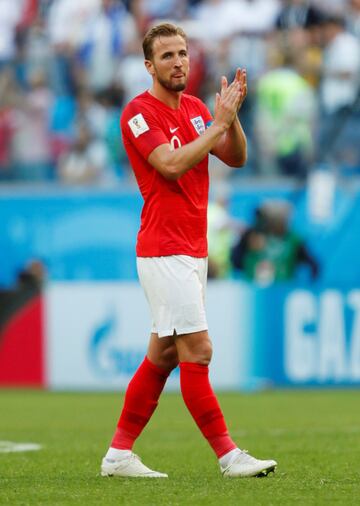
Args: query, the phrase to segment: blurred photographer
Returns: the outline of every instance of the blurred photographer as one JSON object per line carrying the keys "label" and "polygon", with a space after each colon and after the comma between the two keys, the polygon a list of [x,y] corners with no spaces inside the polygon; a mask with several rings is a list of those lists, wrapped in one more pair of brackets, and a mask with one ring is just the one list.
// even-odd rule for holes
{"label": "blurred photographer", "polygon": [[275,201],[267,203],[256,209],[254,225],[246,230],[232,250],[231,255],[231,261],[234,269],[242,271],[245,278],[266,285],[270,284],[276,281],[288,281],[294,279],[297,267],[302,263],[309,267],[312,280],[317,278],[319,271],[318,263],[308,251],[304,242],[297,234],[290,230],[288,225],[289,211],[289,204]]}

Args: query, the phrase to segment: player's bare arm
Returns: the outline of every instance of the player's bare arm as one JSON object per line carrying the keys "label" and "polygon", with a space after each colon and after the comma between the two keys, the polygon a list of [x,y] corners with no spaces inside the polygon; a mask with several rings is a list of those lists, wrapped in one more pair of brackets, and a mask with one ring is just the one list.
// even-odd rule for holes
{"label": "player's bare arm", "polygon": [[[247,156],[247,148],[246,137],[241,125],[237,113],[233,122],[220,138],[214,147],[211,152],[221,160],[228,165],[235,168],[243,166],[246,162]],[[246,70],[238,68],[233,82],[238,82],[240,89],[240,94],[237,111],[238,112],[247,95],[247,83]],[[216,95],[215,114],[221,97],[228,88],[226,77],[222,76],[221,93]]]}
{"label": "player's bare arm", "polygon": [[229,86],[224,87],[222,94],[219,98],[213,124],[199,138],[175,150],[173,150],[170,144],[163,144],[154,149],[148,158],[148,162],[163,175],[166,179],[175,180],[179,178],[203,159],[218,143],[225,133],[230,127],[234,129],[233,125],[236,120],[237,112],[241,98],[241,85],[238,80],[234,80]]}

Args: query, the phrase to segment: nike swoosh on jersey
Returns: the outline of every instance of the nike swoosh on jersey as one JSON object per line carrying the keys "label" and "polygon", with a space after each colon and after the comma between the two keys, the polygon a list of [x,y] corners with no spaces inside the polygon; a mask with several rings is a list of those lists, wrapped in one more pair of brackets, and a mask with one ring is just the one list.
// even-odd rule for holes
{"label": "nike swoosh on jersey", "polygon": [[174,128],[170,128],[170,133],[174,133],[180,128],[178,127]]}

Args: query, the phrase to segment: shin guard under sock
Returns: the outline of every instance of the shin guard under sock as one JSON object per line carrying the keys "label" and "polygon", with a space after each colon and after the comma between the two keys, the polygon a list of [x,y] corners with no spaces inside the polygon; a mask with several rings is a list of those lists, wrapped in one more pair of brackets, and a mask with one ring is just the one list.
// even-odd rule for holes
{"label": "shin guard under sock", "polygon": [[187,407],[202,433],[213,449],[218,458],[238,447],[230,438],[220,406],[210,384],[208,366],[192,363],[180,362],[180,381],[182,396]]}
{"label": "shin guard under sock", "polygon": [[125,396],[124,404],[111,445],[111,447],[119,449],[131,450],[134,443],[148,422],[157,406],[160,395],[165,385],[169,372],[155,365],[146,357],[129,383]]}

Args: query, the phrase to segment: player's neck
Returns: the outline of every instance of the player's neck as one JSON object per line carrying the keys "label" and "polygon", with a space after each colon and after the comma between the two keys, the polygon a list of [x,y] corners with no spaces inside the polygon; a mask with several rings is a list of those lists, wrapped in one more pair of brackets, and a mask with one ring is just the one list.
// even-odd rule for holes
{"label": "player's neck", "polygon": [[172,91],[169,90],[160,85],[156,85],[155,82],[152,87],[149,89],[149,93],[172,109],[177,110],[180,106],[182,92]]}

